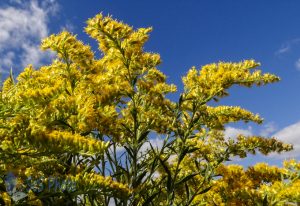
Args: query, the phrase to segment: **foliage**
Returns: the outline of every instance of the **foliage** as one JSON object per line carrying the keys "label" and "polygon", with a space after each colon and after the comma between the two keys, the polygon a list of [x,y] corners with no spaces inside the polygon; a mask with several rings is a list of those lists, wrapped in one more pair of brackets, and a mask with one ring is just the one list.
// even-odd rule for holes
{"label": "foliage", "polygon": [[[97,58],[89,46],[78,40],[76,36],[66,31],[51,36],[43,40],[41,48],[45,50],[50,49],[56,53],[57,57],[52,63],[35,70],[30,64],[17,78],[16,82],[11,74],[3,84],[0,97],[0,147],[1,203],[11,205],[107,205],[111,203],[122,206],[129,205],[236,205],[281,205],[291,201],[300,201],[299,184],[300,164],[294,161],[285,162],[283,169],[261,163],[244,170],[242,166],[228,164],[231,158],[237,156],[244,158],[250,153],[260,152],[265,155],[274,152],[290,151],[292,147],[273,138],[253,136],[224,137],[224,127],[227,123],[240,121],[262,123],[260,116],[237,106],[211,106],[211,101],[217,101],[228,94],[228,89],[234,85],[250,87],[254,85],[259,86],[279,81],[278,77],[271,74],[264,74],[256,68],[261,65],[253,60],[246,60],[238,63],[222,62],[203,66],[199,71],[193,66],[183,78],[184,90],[176,102],[167,98],[168,94],[176,92],[176,85],[166,83],[166,76],[156,68],[161,62],[160,56],[154,53],[144,52],[143,47],[148,38],[152,28],[142,28],[135,30],[130,26],[100,14],[87,21],[86,33],[98,42],[102,57]],[[16,175],[18,190],[26,192],[27,196],[19,200],[14,199],[6,190],[5,179],[10,171]],[[60,180],[68,179],[77,184],[72,190],[51,190],[50,177]],[[28,186],[28,178],[41,179],[42,190]],[[160,138],[163,144],[158,147],[152,144],[154,138]]]}

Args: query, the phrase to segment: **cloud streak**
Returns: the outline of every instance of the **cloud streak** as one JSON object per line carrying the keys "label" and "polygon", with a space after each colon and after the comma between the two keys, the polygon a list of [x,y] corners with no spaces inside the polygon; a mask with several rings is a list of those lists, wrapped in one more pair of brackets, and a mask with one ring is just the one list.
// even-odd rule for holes
{"label": "cloud streak", "polygon": [[290,52],[294,46],[300,43],[300,38],[295,38],[297,39],[294,39],[287,41],[281,45],[281,46],[275,53],[276,55],[280,55]]}
{"label": "cloud streak", "polygon": [[298,71],[300,71],[300,58],[295,62],[295,66]]}

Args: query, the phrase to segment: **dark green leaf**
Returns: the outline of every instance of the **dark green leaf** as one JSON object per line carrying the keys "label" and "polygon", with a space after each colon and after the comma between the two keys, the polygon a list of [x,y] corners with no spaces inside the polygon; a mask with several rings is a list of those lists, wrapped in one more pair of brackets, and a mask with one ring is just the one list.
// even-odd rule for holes
{"label": "dark green leaf", "polygon": [[175,183],[176,187],[177,186],[181,184],[186,182],[194,177],[200,173],[194,173],[189,175],[188,175],[183,178]]}
{"label": "dark green leaf", "polygon": [[168,167],[165,163],[161,158],[160,156],[159,159],[159,160],[164,169],[167,174],[168,178],[167,179],[167,190],[169,191],[171,190],[172,182],[172,178],[171,173]]}
{"label": "dark green leaf", "polygon": [[212,187],[213,186],[211,186],[207,188],[198,193],[199,194],[203,194],[209,191]]}
{"label": "dark green leaf", "polygon": [[148,131],[143,132],[140,136],[138,140],[139,143],[143,142],[148,136],[149,132],[150,133],[149,129]]}
{"label": "dark green leaf", "polygon": [[148,206],[152,201],[161,191],[159,189],[159,191],[153,194],[148,198],[146,200],[143,204],[142,206]]}
{"label": "dark green leaf", "polygon": [[263,206],[268,206],[268,202],[267,195],[266,195],[263,200]]}

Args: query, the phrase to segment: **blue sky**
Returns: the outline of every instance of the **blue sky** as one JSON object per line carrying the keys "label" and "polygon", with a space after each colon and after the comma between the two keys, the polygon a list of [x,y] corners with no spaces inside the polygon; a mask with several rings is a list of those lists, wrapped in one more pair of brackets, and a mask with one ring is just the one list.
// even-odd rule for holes
{"label": "blue sky", "polygon": [[[36,67],[48,62],[54,55],[50,53],[42,53],[37,49],[40,39],[52,33],[56,33],[65,28],[77,34],[79,38],[95,47],[95,42],[83,32],[85,21],[100,12],[108,14],[137,28],[152,26],[154,30],[145,49],[149,51],[160,53],[164,63],[159,67],[169,77],[169,81],[181,86],[181,78],[193,64],[198,68],[209,63],[221,61],[240,61],[246,59],[254,59],[262,64],[262,71],[273,73],[281,77],[282,81],[278,83],[259,88],[248,89],[235,87],[230,90],[231,95],[223,99],[220,103],[228,105],[239,105],[261,115],[266,120],[262,126],[238,124],[229,125],[227,129],[227,135],[234,135],[238,132],[249,134],[261,134],[269,136],[276,136],[280,139],[294,143],[296,150],[281,157],[286,158],[294,156],[300,159],[300,91],[300,2],[296,0],[285,1],[275,0],[271,1],[247,0],[238,1],[230,0],[225,1],[207,0],[140,1],[92,0],[87,1],[55,0],[2,0],[0,4],[0,70],[5,77],[11,66],[17,74],[26,64],[33,63]],[[280,157],[273,156],[263,160],[276,163]]]}

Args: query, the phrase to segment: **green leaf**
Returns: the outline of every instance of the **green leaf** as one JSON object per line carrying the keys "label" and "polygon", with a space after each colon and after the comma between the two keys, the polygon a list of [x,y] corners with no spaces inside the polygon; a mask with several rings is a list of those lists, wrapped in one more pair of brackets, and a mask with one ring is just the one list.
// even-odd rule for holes
{"label": "green leaf", "polygon": [[148,136],[148,134],[151,132],[148,130],[144,132],[143,132],[138,139],[139,144],[140,143],[144,141]]}
{"label": "green leaf", "polygon": [[190,197],[190,193],[189,188],[186,182],[185,183],[185,188],[187,196],[187,199],[191,198]]}
{"label": "green leaf", "polygon": [[177,186],[183,183],[187,183],[186,182],[194,177],[200,173],[194,173],[189,175],[188,175],[183,178],[175,183],[175,186]]}
{"label": "green leaf", "polygon": [[165,163],[166,162],[162,160],[160,156],[159,159],[159,160],[164,169],[167,174],[168,178],[167,176],[167,189],[170,193],[171,189],[172,183],[172,178],[171,173],[168,167]]}
{"label": "green leaf", "polygon": [[148,198],[146,200],[143,204],[142,206],[148,206],[154,199],[161,191],[160,189],[159,191],[153,194]]}
{"label": "green leaf", "polygon": [[133,186],[134,188],[139,185],[141,184],[142,180],[145,176],[147,173],[147,171],[146,171],[142,172],[142,173],[138,175],[136,180],[133,184]]}
{"label": "green leaf", "polygon": [[266,194],[263,200],[263,206],[268,206],[268,199]]}
{"label": "green leaf", "polygon": [[133,158],[133,155],[130,149],[131,148],[129,148],[126,146],[124,146],[125,149],[131,158]]}
{"label": "green leaf", "polygon": [[211,186],[207,188],[198,193],[199,194],[203,194],[209,191],[212,187],[213,186]]}

